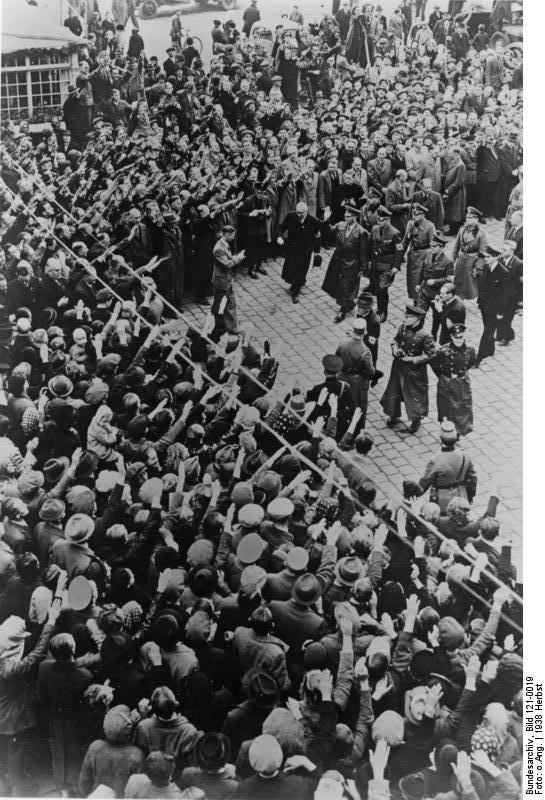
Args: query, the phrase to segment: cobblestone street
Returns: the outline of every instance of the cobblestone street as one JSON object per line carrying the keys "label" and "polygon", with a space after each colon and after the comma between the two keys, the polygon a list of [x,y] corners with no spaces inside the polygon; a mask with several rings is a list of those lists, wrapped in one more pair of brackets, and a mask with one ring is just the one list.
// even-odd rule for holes
{"label": "cobblestone street", "polygon": [[[474,412],[474,431],[462,440],[462,447],[474,461],[479,478],[474,514],[485,509],[490,491],[498,488],[500,499],[498,516],[502,524],[502,539],[512,539],[515,563],[520,575],[522,567],[522,316],[516,316],[513,324],[517,339],[507,347],[497,347],[494,358],[485,360],[479,368],[471,371]],[[235,288],[240,329],[250,329],[258,340],[270,338],[273,351],[279,358],[280,367],[276,390],[297,376],[304,390],[322,379],[321,357],[328,352],[332,352],[350,330],[351,316],[339,325],[334,324],[335,302],[320,289],[329,258],[326,250],[322,266],[311,271],[299,304],[294,305],[280,276],[282,259],[269,260],[265,263],[269,274],[254,281],[247,278],[246,271],[238,275]],[[420,476],[429,457],[439,449],[435,397],[437,380],[430,369],[430,414],[416,435],[411,436],[389,429],[378,401],[385,387],[391,362],[390,343],[401,320],[406,299],[404,268],[390,291],[390,315],[381,332],[378,366],[385,374],[377,386],[370,390],[367,430],[375,439],[369,471],[386,496],[399,496],[402,478]],[[467,341],[477,348],[482,330],[481,316],[475,302],[468,302]],[[503,222],[488,222],[485,229],[490,243],[498,247],[503,239]],[[191,303],[183,306],[182,311],[199,327],[205,319],[206,309]],[[431,326],[431,312],[426,319],[426,328]]]}

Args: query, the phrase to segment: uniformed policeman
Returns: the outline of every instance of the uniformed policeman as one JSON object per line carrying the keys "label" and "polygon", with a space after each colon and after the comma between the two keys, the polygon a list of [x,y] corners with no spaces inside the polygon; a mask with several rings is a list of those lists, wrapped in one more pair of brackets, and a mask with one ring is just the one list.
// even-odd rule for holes
{"label": "uniformed policeman", "polygon": [[436,232],[434,224],[426,219],[426,207],[416,202],[412,208],[412,217],[407,226],[404,239],[404,246],[408,248],[407,257],[407,270],[406,274],[408,298],[415,300],[418,294],[417,287],[421,282],[421,275],[426,259],[430,252],[431,245]]}
{"label": "uniformed policeman", "polygon": [[435,353],[435,345],[431,336],[422,330],[425,314],[423,309],[407,304],[404,323],[399,328],[392,344],[393,359],[388,384],[380,402],[388,418],[387,424],[392,427],[401,417],[401,402],[405,404],[407,416],[410,422],[408,433],[415,433],[419,428],[423,417],[427,416],[429,406],[427,365]]}
{"label": "uniformed policeman", "polygon": [[358,297],[356,316],[364,319],[366,323],[366,329],[363,341],[369,349],[371,353],[375,370],[375,374],[371,381],[371,386],[374,386],[383,375],[381,371],[376,369],[378,357],[378,350],[381,327],[379,317],[375,309],[375,299],[372,293],[368,291],[362,291]]}
{"label": "uniformed policeman", "polygon": [[378,223],[371,228],[370,241],[370,290],[377,298],[377,307],[380,323],[384,322],[387,318],[389,298],[388,288],[392,283],[396,274],[400,269],[403,248],[401,233],[390,224],[391,212],[381,205],[377,211]]}
{"label": "uniformed policeman", "polygon": [[475,497],[477,484],[477,477],[472,460],[456,447],[458,436],[454,423],[445,419],[440,426],[441,451],[428,462],[424,474],[419,480],[418,485],[423,493],[430,489],[429,500],[439,505],[442,514],[446,513],[447,505],[453,497],[462,497],[471,503]]}
{"label": "uniformed policeman", "polygon": [[472,431],[473,427],[472,395],[469,374],[469,370],[475,365],[476,357],[475,347],[466,344],[465,335],[466,327],[462,324],[454,324],[450,330],[450,342],[440,347],[430,364],[438,378],[437,391],[437,408],[439,421],[446,418],[455,424],[458,435],[466,435]]}
{"label": "uniformed policeman", "polygon": [[340,375],[340,379],[347,382],[350,386],[356,407],[362,410],[361,422],[360,427],[365,427],[368,399],[369,383],[375,373],[371,352],[364,342],[364,338],[366,331],[366,320],[360,317],[353,320],[351,338],[343,342],[337,347],[336,354],[342,361],[343,365]]}
{"label": "uniformed policeman", "polygon": [[346,433],[355,409],[355,404],[349,384],[340,378],[343,365],[341,358],[333,354],[328,354],[321,359],[324,370],[324,381],[311,388],[306,394],[306,402],[315,402],[316,404],[309,417],[309,422],[313,422],[320,417],[326,419],[331,416],[331,410],[328,401],[329,394],[337,395],[337,423],[336,438],[339,442]]}

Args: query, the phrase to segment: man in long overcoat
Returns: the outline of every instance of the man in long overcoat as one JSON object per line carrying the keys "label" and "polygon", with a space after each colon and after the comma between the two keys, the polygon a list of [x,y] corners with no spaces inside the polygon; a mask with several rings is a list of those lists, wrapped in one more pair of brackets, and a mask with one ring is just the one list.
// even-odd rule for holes
{"label": "man in long overcoat", "polygon": [[303,202],[298,202],[295,212],[288,213],[280,224],[279,231],[278,244],[286,244],[285,257],[282,273],[282,279],[291,284],[291,293],[294,304],[299,302],[299,294],[306,280],[307,273],[314,255],[314,264],[320,250],[320,233],[321,223],[317,218],[309,214],[307,204]]}
{"label": "man in long overcoat", "polygon": [[388,384],[380,402],[388,418],[388,425],[393,425],[401,416],[401,402],[405,404],[407,416],[411,424],[407,430],[414,434],[419,428],[423,417],[427,416],[429,405],[427,364],[435,353],[434,341],[430,334],[422,330],[426,310],[407,304],[405,318],[396,335],[392,344],[393,359]]}
{"label": "man in long overcoat", "polygon": [[[227,225],[223,227],[222,235],[213,248],[213,266],[212,285],[214,296],[212,310],[216,320],[216,329],[223,328],[222,333],[226,330],[230,333],[237,333],[236,301],[233,286],[235,266],[245,258],[245,252],[243,251],[236,255],[232,254],[231,245],[235,238],[236,232],[233,226]],[[224,307],[222,312],[222,303]]]}
{"label": "man in long overcoat", "polygon": [[184,288],[185,266],[182,232],[174,212],[166,211],[163,218],[163,243],[161,255],[165,259],[157,276],[157,285],[161,294],[175,304],[182,302]]}
{"label": "man in long overcoat", "polygon": [[345,212],[345,221],[337,223],[334,227],[336,239],[335,249],[329,264],[323,284],[321,288],[339,303],[339,310],[335,318],[335,322],[341,322],[352,309],[359,291],[360,275],[367,270],[368,262],[368,234],[357,222],[360,212],[358,208],[349,204],[344,204]]}

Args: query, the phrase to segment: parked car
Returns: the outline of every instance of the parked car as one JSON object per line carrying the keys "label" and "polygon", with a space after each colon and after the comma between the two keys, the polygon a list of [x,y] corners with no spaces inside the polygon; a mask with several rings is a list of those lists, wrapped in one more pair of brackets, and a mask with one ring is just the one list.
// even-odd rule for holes
{"label": "parked car", "polygon": [[180,6],[200,6],[205,7],[211,2],[222,10],[227,11],[233,11],[237,6],[238,0],[136,0],[135,4],[139,13],[142,18],[146,19],[154,17],[160,7],[173,7],[173,12]]}

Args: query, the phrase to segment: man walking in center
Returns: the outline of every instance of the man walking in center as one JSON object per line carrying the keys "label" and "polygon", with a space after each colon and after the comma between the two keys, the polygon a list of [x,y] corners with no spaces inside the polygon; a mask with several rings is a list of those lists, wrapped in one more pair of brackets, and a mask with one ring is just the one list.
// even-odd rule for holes
{"label": "man walking in center", "polygon": [[307,204],[303,202],[298,202],[295,211],[288,213],[280,225],[277,243],[286,246],[282,277],[290,286],[293,303],[298,303],[300,291],[305,282],[310,265],[320,266],[321,262],[320,249],[320,237],[321,223],[317,218],[309,214]]}
{"label": "man walking in center", "polygon": [[245,250],[234,256],[231,250],[231,244],[235,238],[236,232],[234,227],[227,225],[222,228],[222,235],[213,248],[213,274],[212,278],[213,298],[212,312],[215,318],[216,324],[215,334],[222,334],[225,330],[230,333],[237,333],[236,301],[233,287],[234,277],[234,268],[245,259]]}
{"label": "man walking in center", "polygon": [[391,428],[401,417],[401,402],[405,404],[407,416],[410,423],[407,431],[413,435],[419,428],[423,417],[427,416],[429,407],[427,365],[435,353],[435,344],[430,334],[422,330],[426,310],[407,304],[404,321],[399,328],[392,344],[393,359],[388,384],[380,402],[388,418],[387,423]]}

